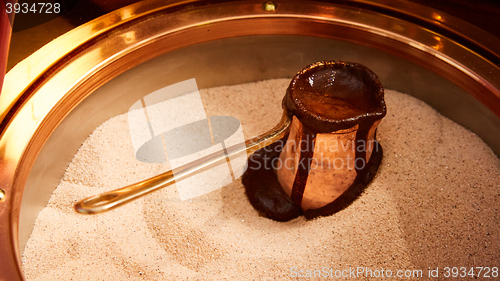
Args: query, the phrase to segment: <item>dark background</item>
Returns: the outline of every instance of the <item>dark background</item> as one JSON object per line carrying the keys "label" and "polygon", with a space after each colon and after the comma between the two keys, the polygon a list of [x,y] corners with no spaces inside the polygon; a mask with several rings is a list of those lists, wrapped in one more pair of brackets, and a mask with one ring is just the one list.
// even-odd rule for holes
{"label": "dark background", "polygon": [[[57,14],[33,13],[24,14],[20,13],[15,16],[9,54],[7,65],[7,71],[20,61],[28,56],[53,39],[78,26],[107,13],[124,6],[137,2],[136,0],[109,0],[105,1],[93,0],[45,0],[44,2],[54,3],[56,2],[61,4],[61,13]],[[500,38],[500,0],[407,0],[409,1],[430,7],[464,20],[477,26],[497,37]],[[38,1],[19,0],[19,3],[27,3],[30,5]],[[350,1],[341,1],[348,3]]]}
{"label": "dark background", "polygon": [[409,1],[433,8],[461,19],[473,24],[494,35],[500,38],[500,0],[409,0]]}

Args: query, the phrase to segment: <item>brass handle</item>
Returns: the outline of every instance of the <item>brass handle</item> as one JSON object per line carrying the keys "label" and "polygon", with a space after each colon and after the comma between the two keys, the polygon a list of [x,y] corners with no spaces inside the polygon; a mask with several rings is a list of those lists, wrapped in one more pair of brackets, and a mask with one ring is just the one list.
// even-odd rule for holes
{"label": "brass handle", "polygon": [[[222,163],[226,161],[226,155],[223,151],[219,151],[182,166],[137,183],[115,190],[104,193],[84,199],[76,203],[74,207],[77,212],[84,214],[94,214],[108,211],[155,191],[165,187],[175,182],[175,180],[180,180]],[[244,148],[241,143],[232,146],[226,149],[227,157],[239,155],[245,152],[249,154],[255,151],[271,144],[280,139],[288,133],[291,122],[291,115],[286,111],[284,111],[281,119],[277,125],[269,131],[252,139],[245,141]]]}

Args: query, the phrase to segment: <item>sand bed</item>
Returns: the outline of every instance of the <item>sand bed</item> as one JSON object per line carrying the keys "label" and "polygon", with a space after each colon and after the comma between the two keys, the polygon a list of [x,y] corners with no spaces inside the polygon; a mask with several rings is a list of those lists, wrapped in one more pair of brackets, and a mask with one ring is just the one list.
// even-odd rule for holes
{"label": "sand bed", "polygon": [[[221,280],[264,280],[285,279],[297,274],[298,270],[332,269],[329,273],[359,267],[374,270],[392,270],[393,277],[398,270],[422,270],[423,277],[428,277],[428,269],[440,268],[441,277],[445,267],[499,267],[500,260],[500,161],[486,144],[474,134],[439,114],[423,102],[404,94],[386,89],[388,113],[379,126],[377,136],[384,150],[384,158],[378,174],[362,196],[346,209],[332,216],[307,221],[302,217],[285,223],[277,222],[259,216],[249,203],[239,180],[211,193],[189,201],[179,201],[176,189],[171,187],[152,194],[118,209],[100,215],[80,215],[73,210],[73,204],[82,198],[124,186],[168,170],[168,165],[143,163],[135,159],[131,146],[126,115],[120,115],[106,122],[94,131],[75,156],[47,206],[39,215],[23,255],[23,267],[28,280]],[[207,115],[226,115],[240,119],[246,139],[264,132],[277,123],[281,115],[281,100],[290,80],[279,79],[248,84],[202,90],[201,94]],[[343,280],[364,280],[365,274]]]}

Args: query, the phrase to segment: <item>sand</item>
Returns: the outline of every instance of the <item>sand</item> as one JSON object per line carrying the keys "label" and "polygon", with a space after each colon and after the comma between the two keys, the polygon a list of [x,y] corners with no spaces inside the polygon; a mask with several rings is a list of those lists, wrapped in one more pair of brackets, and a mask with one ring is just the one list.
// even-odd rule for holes
{"label": "sand", "polygon": [[[130,140],[126,115],[117,116],[104,123],[93,132],[78,151],[46,207],[39,215],[23,254],[23,266],[27,280],[279,280],[307,274],[326,277],[337,274],[350,275],[343,280],[363,280],[390,269],[393,279],[398,274],[422,274],[421,281],[429,278],[429,271],[438,268],[441,279],[446,273],[445,267],[500,267],[500,161],[486,144],[474,134],[439,114],[423,102],[402,93],[386,90],[388,113],[379,126],[377,137],[384,150],[384,158],[377,176],[357,201],[337,214],[308,221],[301,217],[285,223],[273,221],[259,216],[249,203],[239,179],[223,188],[189,201],[180,201],[176,189],[171,187],[149,195],[132,203],[109,212],[97,215],[82,215],[74,211],[73,204],[82,198],[124,186],[168,170],[168,165],[143,163],[135,159]],[[207,115],[226,115],[240,119],[246,139],[264,132],[278,123],[281,113],[280,103],[290,80],[279,79],[247,84],[202,90],[201,94]],[[353,276],[353,269],[365,271]]]}

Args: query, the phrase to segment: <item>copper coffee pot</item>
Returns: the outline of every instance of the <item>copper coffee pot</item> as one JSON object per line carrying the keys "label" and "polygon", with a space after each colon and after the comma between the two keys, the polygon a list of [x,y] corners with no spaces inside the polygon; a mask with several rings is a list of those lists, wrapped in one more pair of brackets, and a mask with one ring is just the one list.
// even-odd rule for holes
{"label": "copper coffee pot", "polygon": [[[250,165],[243,179],[247,194],[253,206],[265,216],[280,221],[289,220],[303,213],[308,219],[321,215],[331,215],[352,202],[364,190],[375,174],[382,159],[382,149],[376,140],[376,129],[381,120],[386,114],[386,107],[384,99],[384,90],[376,75],[370,70],[362,65],[353,63],[330,61],[314,63],[300,71],[292,80],[283,100],[283,108],[293,115],[289,135],[273,148],[256,152],[254,159],[250,157]],[[265,181],[258,181],[258,178],[265,178]]]}

